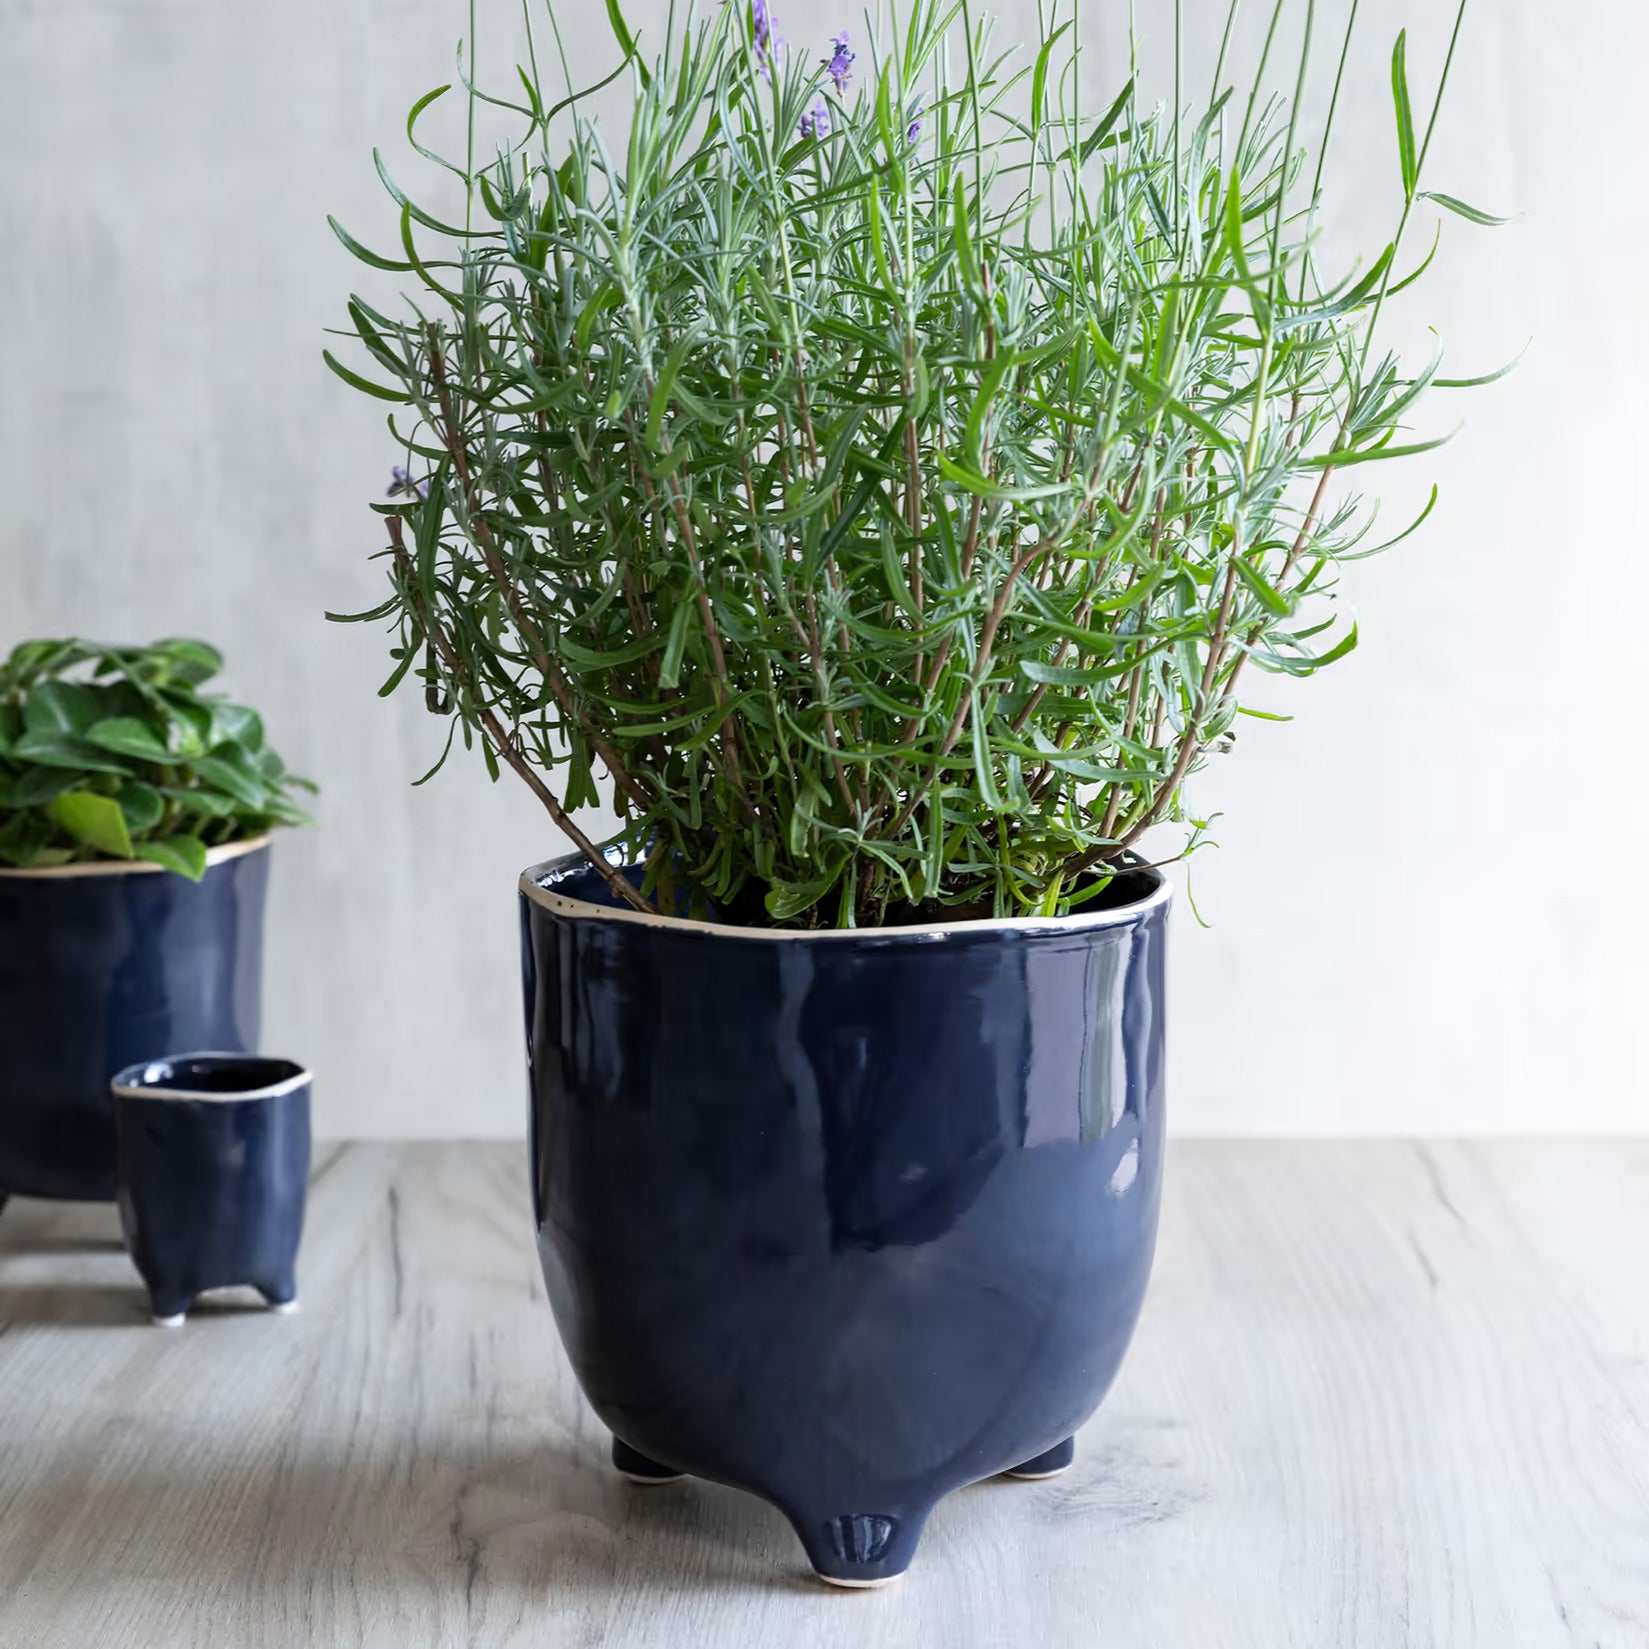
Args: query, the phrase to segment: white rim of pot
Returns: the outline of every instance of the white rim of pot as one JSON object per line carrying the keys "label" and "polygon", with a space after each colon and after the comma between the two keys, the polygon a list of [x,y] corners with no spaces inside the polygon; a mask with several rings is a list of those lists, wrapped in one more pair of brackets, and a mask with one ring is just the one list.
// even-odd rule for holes
{"label": "white rim of pot", "polygon": [[[42,867],[22,867],[0,866],[0,879],[9,878],[45,879],[157,873],[170,873],[163,866],[144,860],[105,859]],[[272,837],[266,832],[261,835],[213,847],[207,851],[207,868],[269,846]]]}
{"label": "white rim of pot", "polygon": [[[1029,934],[1070,934],[1126,924],[1172,901],[1173,887],[1157,867],[1137,867],[1136,872],[1155,876],[1158,885],[1146,897],[1120,907],[1062,917],[1042,916],[972,919],[916,925],[873,928],[801,930],[750,927],[647,913],[625,907],[600,905],[566,896],[541,885],[542,880],[591,866],[580,853],[537,864],[523,872],[518,883],[522,895],[559,916],[632,923],[682,932],[766,941],[803,940],[817,942],[852,940],[886,943],[942,940],[950,936],[990,931]],[[610,863],[622,863],[616,852],[607,853]]]}
{"label": "white rim of pot", "polygon": [[143,1062],[141,1068],[145,1073],[158,1067],[175,1069],[192,1061],[223,1059],[294,1065],[298,1067],[294,1075],[260,1088],[234,1091],[198,1090],[111,1081],[111,1092],[120,1098],[171,1101],[200,1101],[218,1103],[235,1103],[279,1097],[312,1082],[314,1073],[296,1061],[224,1051],[207,1050]]}

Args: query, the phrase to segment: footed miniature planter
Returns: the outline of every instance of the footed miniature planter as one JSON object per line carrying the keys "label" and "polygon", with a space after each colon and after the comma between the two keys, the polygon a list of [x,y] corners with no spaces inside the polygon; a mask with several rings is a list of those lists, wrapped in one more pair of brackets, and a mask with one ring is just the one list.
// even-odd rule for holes
{"label": "footed miniature planter", "polygon": [[227,1054],[201,1054],[156,1061],[121,1072],[112,1083],[117,1123],[120,1215],[129,1251],[148,1289],[156,1323],[177,1327],[198,1295],[215,1288],[247,1284],[259,1290],[272,1308],[291,1310],[297,1301],[295,1266],[301,1235],[311,1151],[310,1073],[291,1061]]}
{"label": "footed miniature planter", "polygon": [[546,1286],[576,1376],[613,1437],[614,1464],[644,1483],[690,1473],[756,1492],[786,1513],[820,1577],[842,1585],[879,1585],[906,1570],[934,1503],[955,1488],[997,1474],[1046,1477],[1071,1464],[1071,1436],[1094,1411],[1117,1371],[1140,1310],[1154,1248],[1163,1158],[1164,951],[1170,889],[1156,870],[1132,870],[1074,916],[847,931],[760,930],[640,914],[618,905],[585,862],[571,858],[531,869],[521,878],[535,1216]]}
{"label": "footed miniature planter", "polygon": [[255,1050],[259,1038],[264,909],[270,859],[267,836],[214,848],[199,884],[143,862],[104,861],[38,870],[0,869],[0,1206],[10,1194],[107,1201],[115,1196],[115,1131],[108,1083],[122,1067],[185,1047]]}

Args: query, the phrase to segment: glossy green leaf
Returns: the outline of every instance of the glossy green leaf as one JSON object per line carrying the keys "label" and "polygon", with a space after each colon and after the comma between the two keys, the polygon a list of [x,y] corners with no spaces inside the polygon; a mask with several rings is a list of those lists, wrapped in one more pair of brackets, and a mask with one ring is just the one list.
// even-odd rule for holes
{"label": "glossy green leaf", "polygon": [[222,747],[214,754],[196,759],[192,768],[208,786],[231,797],[242,806],[256,810],[266,803],[266,788],[260,776],[246,764],[233,758],[232,747]]}
{"label": "glossy green leaf", "polygon": [[198,686],[220,673],[223,667],[223,656],[217,649],[206,643],[192,638],[171,638],[154,644],[151,653],[168,661],[173,667],[174,675],[192,686]]}
{"label": "glossy green leaf", "polygon": [[35,808],[80,785],[84,781],[85,770],[78,766],[65,767],[43,765],[25,768],[12,782],[7,806],[19,809]]}
{"label": "glossy green leaf", "polygon": [[110,797],[83,791],[76,791],[58,796],[47,805],[47,810],[55,821],[78,842],[105,856],[127,859],[132,858],[133,850],[125,816],[118,802]]}
{"label": "glossy green leaf", "polygon": [[226,742],[238,744],[250,752],[260,751],[265,745],[265,732],[262,720],[258,713],[244,706],[221,701],[212,704],[209,743],[213,746]]}
{"label": "glossy green leaf", "polygon": [[187,787],[166,786],[161,789],[161,794],[186,812],[205,818],[225,818],[233,816],[239,804],[234,796],[199,786]]}
{"label": "glossy green leaf", "polygon": [[135,857],[153,863],[195,882],[200,882],[207,868],[208,850],[200,839],[191,835],[175,835],[169,837],[144,841],[136,846]]}
{"label": "glossy green leaf", "polygon": [[115,759],[114,755],[84,740],[63,736],[38,734],[30,732],[18,739],[13,746],[13,759],[80,772],[99,772],[125,775],[130,772],[127,764]]}
{"label": "glossy green leaf", "polygon": [[87,741],[101,749],[154,764],[165,764],[173,758],[163,739],[145,722],[132,718],[115,718],[94,723],[84,732]]}
{"label": "glossy green leaf", "polygon": [[81,734],[104,713],[105,698],[99,690],[79,683],[50,679],[36,687],[22,705],[23,724],[26,734],[46,738],[72,737]]}
{"label": "glossy green leaf", "polygon": [[134,839],[153,829],[160,823],[165,811],[165,800],[157,789],[140,781],[129,781],[118,790],[116,800],[125,818],[128,829]]}

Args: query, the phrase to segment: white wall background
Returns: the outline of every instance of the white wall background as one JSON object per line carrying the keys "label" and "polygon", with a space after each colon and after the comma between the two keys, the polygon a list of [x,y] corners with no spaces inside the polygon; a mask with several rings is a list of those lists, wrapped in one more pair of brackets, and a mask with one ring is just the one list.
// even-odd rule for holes
{"label": "white wall background", "polygon": [[[1351,574],[1362,649],[1315,683],[1268,682],[1259,702],[1296,720],[1248,726],[1241,749],[1201,782],[1198,804],[1221,812],[1220,849],[1198,858],[1194,886],[1209,932],[1181,905],[1174,963],[1173,1116],[1182,1132],[1303,1133],[1644,1131],[1649,1121],[1641,1028],[1649,974],[1642,696],[1646,567],[1634,478],[1641,468],[1649,198],[1635,160],[1649,15],[1635,0],[1477,0],[1429,175],[1431,185],[1524,217],[1494,234],[1449,221],[1439,272],[1395,325],[1423,345],[1422,319],[1439,328],[1461,373],[1487,369],[1534,339],[1519,373],[1488,391],[1433,407],[1439,431],[1466,414],[1466,432],[1422,471],[1444,494],[1422,537]],[[562,848],[525,793],[461,762],[421,791],[407,788],[439,747],[414,698],[375,699],[387,663],[375,632],[326,625],[321,610],[371,604],[378,532],[364,505],[383,486],[388,450],[371,407],[329,378],[318,351],[359,271],[325,229],[327,211],[386,246],[394,223],[370,169],[373,143],[400,157],[405,108],[450,73],[463,0],[0,0],[0,646],[34,633],[203,634],[230,654],[229,688],[259,706],[291,763],[324,783],[320,829],[279,842],[266,1039],[318,1068],[319,1127],[329,1135],[516,1135],[523,1111],[513,886],[517,870]],[[1396,173],[1385,60],[1403,22],[1417,89],[1436,75],[1449,10],[1440,0],[1365,0],[1336,155],[1330,234],[1377,248],[1390,232]],[[570,0],[560,8],[575,62],[611,62],[600,5]],[[798,3],[777,8],[799,50],[853,18]],[[1218,0],[1190,0],[1186,30],[1194,62],[1208,62]],[[1137,0],[1163,69],[1169,0]],[[1123,78],[1114,49],[1090,69],[1095,107]],[[501,37],[518,11],[513,0],[481,0],[483,28]],[[1391,521],[1425,492],[1419,472],[1388,492]],[[1023,34],[1029,0],[1004,0],[1002,39]],[[658,28],[665,0],[630,0],[632,25]],[[1326,0],[1323,57],[1345,5]],[[1113,32],[1123,0],[1088,5]]]}

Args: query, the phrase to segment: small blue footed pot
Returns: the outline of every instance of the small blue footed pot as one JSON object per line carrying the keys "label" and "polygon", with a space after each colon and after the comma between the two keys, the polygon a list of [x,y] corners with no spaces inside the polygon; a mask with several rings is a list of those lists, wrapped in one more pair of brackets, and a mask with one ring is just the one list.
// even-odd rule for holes
{"label": "small blue footed pot", "polygon": [[295,1268],[302,1227],[311,1151],[311,1074],[291,1061],[234,1054],[195,1054],[139,1064],[119,1073],[111,1083],[118,1141],[118,1204],[128,1249],[149,1291],[153,1317],[166,1326],[179,1325],[197,1296],[211,1289],[250,1284],[276,1309],[291,1310],[297,1299]]}
{"label": "small blue footed pot", "polygon": [[1139,1313],[1153,1253],[1163,1163],[1164,959],[1170,888],[1154,869],[1125,873],[1079,915],[837,932],[762,930],[640,914],[614,904],[596,873],[574,858],[530,869],[521,880],[535,1218],[547,1290],[577,1379],[614,1438],[614,1464],[644,1483],[690,1473],[753,1491],[785,1512],[820,1577],[846,1585],[879,1585],[906,1570],[933,1505],[952,1489],[998,1474],[1049,1476],[1071,1463],[1071,1436],[1096,1409],[1118,1369]]}
{"label": "small blue footed pot", "polygon": [[190,1046],[252,1051],[258,1045],[268,838],[214,848],[199,884],[145,863],[102,862],[26,871],[0,869],[0,1206],[9,1194],[108,1201],[115,1195],[115,1131],[108,1083],[125,1066]]}

